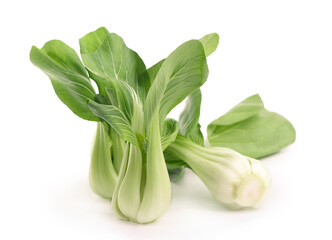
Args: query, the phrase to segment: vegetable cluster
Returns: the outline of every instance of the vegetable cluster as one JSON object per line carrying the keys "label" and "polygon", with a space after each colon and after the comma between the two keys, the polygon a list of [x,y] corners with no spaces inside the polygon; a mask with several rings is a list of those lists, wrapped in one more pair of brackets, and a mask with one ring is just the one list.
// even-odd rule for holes
{"label": "vegetable cluster", "polygon": [[[148,223],[154,221],[165,212],[171,199],[171,180],[175,181],[182,177],[185,168],[189,168],[202,180],[216,200],[230,208],[252,207],[262,198],[271,181],[269,174],[260,161],[253,159],[263,157],[274,153],[295,141],[295,131],[291,123],[280,115],[266,110],[259,95],[253,95],[237,105],[227,113],[209,124],[207,130],[208,139],[204,142],[199,122],[201,99],[200,87],[204,84],[208,76],[207,57],[216,50],[219,40],[217,33],[209,34],[198,40],[187,41],[174,50],[169,56],[147,69],[144,63],[137,53],[126,46],[122,38],[102,27],[86,35],[79,40],[81,59],[74,50],[59,40],[48,41],[41,49],[33,46],[30,53],[30,60],[48,76],[59,99],[75,114],[83,119],[97,122],[97,129],[93,143],[89,176],[91,187],[96,194],[111,201],[113,211],[118,218],[139,223]],[[178,120],[166,118],[169,112],[187,97],[186,104]],[[98,92],[92,87],[91,80],[97,84]]]}

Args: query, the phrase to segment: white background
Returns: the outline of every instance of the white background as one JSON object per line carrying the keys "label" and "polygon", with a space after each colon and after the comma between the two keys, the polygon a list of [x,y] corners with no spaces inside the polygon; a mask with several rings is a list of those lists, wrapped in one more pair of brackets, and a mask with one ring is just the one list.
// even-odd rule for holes
{"label": "white background", "polygon": [[[0,239],[217,239],[331,239],[332,190],[332,126],[332,1],[279,0],[275,1],[206,1],[68,1],[32,1],[1,1],[0,8],[1,35],[0,40],[1,97],[0,140]],[[288,118],[298,131],[296,143],[276,154],[263,160],[270,172],[273,182],[270,194],[264,203],[255,210],[228,211],[214,201],[198,178],[189,171],[179,183],[173,185],[172,201],[166,213],[153,224],[139,225],[118,220],[111,214],[110,203],[98,197],[89,188],[88,177],[90,145],[97,124],[79,119],[58,100],[47,77],[29,62],[29,52],[32,44],[40,48],[47,40],[60,39],[78,51],[78,39],[87,33],[96,30],[101,25],[123,37],[127,45],[138,52],[148,67],[166,56],[179,45],[187,40],[200,37],[211,32],[217,32],[220,36],[219,48],[208,60],[210,71],[209,79],[202,89],[203,95],[201,122],[204,132],[207,124],[250,95],[260,93],[267,109],[278,112]],[[171,117],[177,117],[181,107],[171,113]]]}

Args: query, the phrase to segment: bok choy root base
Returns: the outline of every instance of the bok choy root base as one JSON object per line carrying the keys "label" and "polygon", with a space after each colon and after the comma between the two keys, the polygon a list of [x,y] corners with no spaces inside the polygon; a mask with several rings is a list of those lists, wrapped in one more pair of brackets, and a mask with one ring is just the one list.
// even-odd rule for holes
{"label": "bok choy root base", "polygon": [[[48,76],[58,97],[74,114],[83,119],[97,122],[97,129],[93,142],[89,177],[92,190],[100,196],[111,201],[112,210],[119,219],[142,223],[148,223],[157,219],[166,211],[171,199],[171,181],[176,181],[183,176],[185,167],[191,169],[203,182],[216,200],[230,209],[236,209],[255,206],[261,199],[270,185],[271,181],[269,174],[260,161],[254,160],[277,152],[295,141],[295,131],[291,123],[279,114],[266,110],[260,97],[256,94],[244,100],[224,115],[209,124],[207,130],[207,138],[205,142],[199,122],[201,100],[202,96],[200,88],[206,81],[208,76],[207,56],[214,52],[218,46],[219,38],[216,33],[206,35],[200,39],[187,41],[174,50],[171,54],[148,69],[138,54],[126,46],[121,37],[103,27],[87,34],[79,40],[80,56],[66,44],[58,40],[49,41],[40,49],[33,46],[30,53],[30,61]],[[186,104],[178,120],[167,119],[168,113],[186,98]],[[98,89],[94,89],[90,81],[95,81]]]}

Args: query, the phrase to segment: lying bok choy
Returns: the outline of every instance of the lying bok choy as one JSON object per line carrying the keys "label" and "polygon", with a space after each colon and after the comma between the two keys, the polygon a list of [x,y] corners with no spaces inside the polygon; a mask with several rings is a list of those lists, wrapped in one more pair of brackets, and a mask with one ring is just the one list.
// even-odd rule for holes
{"label": "lying bok choy", "polygon": [[[255,206],[261,199],[270,185],[271,179],[269,174],[260,161],[244,156],[237,152],[228,148],[216,147],[203,147],[180,135],[167,149],[165,153],[166,155],[181,159],[190,167],[205,184],[214,198],[221,203],[230,208],[236,209]],[[171,163],[171,157],[168,161]]]}
{"label": "lying bok choy", "polygon": [[[201,178],[216,199],[229,206],[238,207],[255,205],[269,184],[268,175],[257,161],[248,157],[267,155],[279,150],[292,141],[283,142],[283,135],[279,135],[275,142],[271,141],[264,145],[252,138],[256,147],[249,151],[243,151],[242,145],[232,146],[233,138],[224,134],[223,129],[232,129],[239,122],[250,120],[256,128],[261,128],[258,120],[267,115],[263,108],[245,117],[239,117],[237,109],[210,124],[208,128],[208,137],[211,145],[235,148],[249,158],[227,148],[203,148],[204,141],[199,122],[201,96],[200,87],[207,81],[208,69],[205,58],[217,49],[219,38],[215,33],[209,34],[198,40],[187,41],[174,50],[168,57],[147,69],[138,54],[126,46],[122,38],[103,27],[80,38],[79,42],[82,62],[74,50],[59,40],[48,41],[41,49],[33,46],[30,53],[31,62],[47,74],[59,99],[75,114],[83,119],[97,122],[97,129],[93,143],[90,170],[90,185],[94,192],[104,198],[111,199],[113,212],[121,219],[142,223],[147,223],[153,221],[162,215],[168,207],[171,197],[171,186],[170,179],[178,179],[182,176],[184,167],[189,167]],[[187,103],[178,121],[166,118],[169,112],[187,97]],[[268,118],[270,123],[275,122],[277,115],[272,115]],[[91,80],[95,82],[98,88],[98,94],[92,86]],[[273,140],[273,131],[269,131],[265,133]],[[239,142],[247,136],[236,135]],[[242,129],[253,125],[243,124]],[[261,133],[266,126],[262,125]],[[275,129],[279,124],[273,124]],[[289,128],[284,131],[294,130]]]}
{"label": "lying bok choy", "polygon": [[[199,121],[201,98],[201,91],[198,89],[189,96],[186,102],[184,109],[180,115],[179,120],[179,133],[200,146],[211,147],[225,147],[236,151],[248,157],[255,158],[262,158],[277,152],[295,141],[296,135],[294,127],[289,121],[279,114],[266,110],[260,96],[257,94],[251,96],[241,102],[224,115],[209,124],[207,130],[208,139],[204,142],[202,131],[201,133]],[[171,179],[177,180],[183,176],[184,167],[189,167],[187,163],[180,158],[165,154],[168,168],[170,173]]]}

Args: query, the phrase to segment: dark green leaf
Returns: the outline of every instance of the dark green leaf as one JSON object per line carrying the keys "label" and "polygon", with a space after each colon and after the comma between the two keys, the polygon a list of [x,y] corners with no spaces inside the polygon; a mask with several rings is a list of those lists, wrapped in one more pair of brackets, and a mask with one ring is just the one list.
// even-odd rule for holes
{"label": "dark green leaf", "polygon": [[[219,41],[219,37],[218,34],[214,33],[212,33],[206,35],[200,39],[199,40],[202,44],[204,49],[205,55],[208,56],[213,53],[216,49],[218,45]],[[149,76],[150,82],[152,84],[155,78],[165,59],[163,59],[148,69],[147,72]]]}
{"label": "dark green leaf", "polygon": [[129,122],[123,113],[119,109],[112,105],[107,105],[99,104],[93,101],[89,101],[89,106],[91,110],[95,115],[99,117],[105,121],[119,134],[122,139],[131,143],[137,146],[139,146],[139,144],[136,136],[131,127]]}
{"label": "dark green leaf", "polygon": [[181,168],[173,168],[175,169],[167,168],[168,172],[171,182],[176,182],[182,178],[185,172],[185,171],[184,167],[179,167]]}
{"label": "dark green leaf", "polygon": [[208,72],[204,50],[202,44],[197,40],[192,40],[183,44],[170,54],[162,65],[148,93],[145,104],[144,113],[147,127],[148,127],[154,115],[159,113],[159,119],[161,124],[171,109],[172,109],[205,82],[207,78]]}
{"label": "dark green leaf", "polygon": [[200,124],[197,124],[195,128],[188,134],[187,138],[199,145],[202,146],[204,146],[204,137],[201,131],[201,127]]}
{"label": "dark green leaf", "polygon": [[88,69],[90,73],[91,78],[97,82],[100,92],[104,91],[105,87],[108,88],[112,87],[114,81],[125,81],[132,87],[139,96],[142,101],[144,101],[149,83],[148,75],[143,73],[146,72],[146,68],[143,62],[137,53],[127,47],[121,37],[113,33],[109,33],[106,28],[102,27],[84,36],[80,41],[81,54],[83,62]]}
{"label": "dark green leaf", "polygon": [[204,138],[200,130],[199,119],[200,113],[201,97],[201,93],[200,89],[198,89],[194,92],[187,98],[186,103],[184,109],[181,113],[179,119],[180,129],[180,133],[193,141],[198,144],[202,146],[204,145]]}
{"label": "dark green leaf", "polygon": [[[201,127],[199,123],[200,110],[201,100],[201,92],[199,88],[189,96],[186,102],[185,108],[181,113],[179,118],[180,128],[180,133],[190,139],[194,142],[204,147],[204,138],[202,133],[200,129]],[[204,49],[205,55],[208,56],[213,53],[216,49],[218,45],[219,41],[219,36],[215,32],[210,34],[206,35],[200,39]]]}
{"label": "dark green leaf", "polygon": [[179,124],[176,120],[172,119],[166,119],[163,123],[163,125],[161,131],[161,139],[162,149],[165,150],[176,138],[179,131]]}
{"label": "dark green leaf", "polygon": [[79,117],[88,120],[98,121],[99,120],[90,110],[87,104],[88,100],[95,100],[95,92],[91,84],[86,71],[75,51],[64,43],[58,40],[53,40],[48,42],[40,49],[34,46],[31,48],[30,57],[31,62],[43,71],[50,78],[55,91],[60,100]]}
{"label": "dark green leaf", "polygon": [[184,174],[185,173],[184,168],[190,168],[185,162],[175,157],[169,152],[168,153],[167,148],[164,152],[164,156],[166,163],[171,182],[175,182],[182,178]]}
{"label": "dark green leaf", "polygon": [[163,60],[162,60],[151,67],[147,70],[148,75],[149,75],[150,82],[151,86],[154,81],[158,72],[165,60],[164,58]]}

